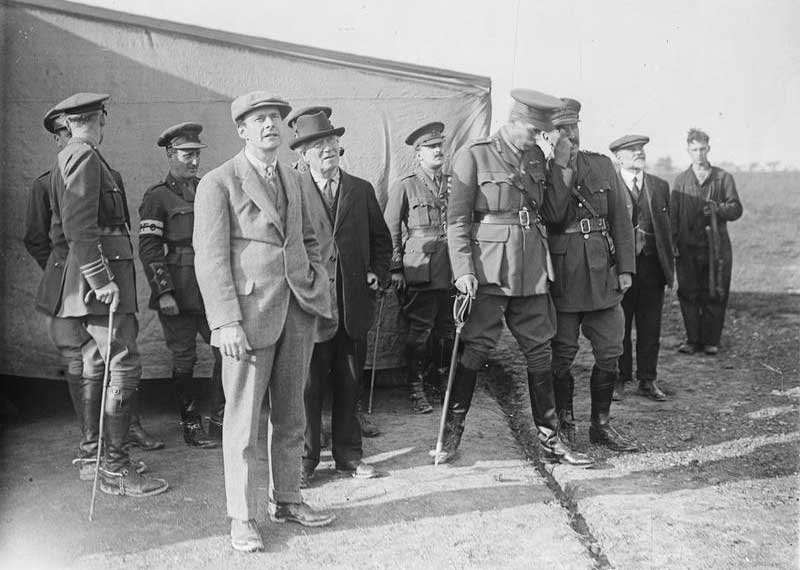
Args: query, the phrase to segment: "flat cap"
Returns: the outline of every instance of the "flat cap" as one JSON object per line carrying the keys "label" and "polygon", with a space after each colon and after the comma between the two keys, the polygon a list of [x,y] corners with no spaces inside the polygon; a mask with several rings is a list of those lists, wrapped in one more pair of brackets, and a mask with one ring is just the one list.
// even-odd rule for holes
{"label": "flat cap", "polygon": [[105,108],[104,102],[109,99],[110,95],[106,94],[90,93],[76,93],[57,104],[49,113],[56,115],[79,115],[89,112],[101,110]]}
{"label": "flat cap", "polygon": [[234,122],[238,121],[242,117],[253,110],[264,107],[277,107],[283,120],[291,112],[292,108],[288,102],[265,91],[255,91],[240,96],[233,100],[231,104],[231,115]]}
{"label": "flat cap", "polygon": [[58,130],[66,128],[66,124],[62,113],[55,111],[55,108],[51,108],[45,115],[43,119],[43,123],[46,130],[51,133],[55,134]]}
{"label": "flat cap", "polygon": [[157,145],[161,147],[173,148],[180,150],[190,150],[206,148],[208,147],[200,141],[199,135],[203,128],[199,123],[185,122],[167,128],[158,138]]}
{"label": "flat cap", "polygon": [[416,147],[421,146],[433,146],[441,144],[446,139],[443,134],[444,124],[440,122],[431,122],[417,128],[406,137],[405,144]]}
{"label": "flat cap", "polygon": [[551,118],[553,125],[557,127],[565,125],[575,124],[579,122],[579,113],[581,109],[581,103],[575,99],[567,98],[561,98],[561,103],[558,109],[552,114]]}
{"label": "flat cap", "polygon": [[515,101],[511,109],[511,117],[523,118],[539,129],[547,131],[552,130],[553,126],[550,120],[551,113],[561,105],[561,100],[553,96],[535,90],[518,88],[511,90],[511,96]]}
{"label": "flat cap", "polygon": [[332,111],[331,107],[325,106],[308,106],[294,111],[287,117],[286,121],[289,128],[293,129],[299,117],[304,116],[313,115],[322,112],[329,118],[331,117]]}
{"label": "flat cap", "polygon": [[619,150],[638,145],[644,145],[650,142],[650,138],[643,135],[628,135],[625,135],[617,139],[610,143],[609,148],[612,152],[616,152]]}

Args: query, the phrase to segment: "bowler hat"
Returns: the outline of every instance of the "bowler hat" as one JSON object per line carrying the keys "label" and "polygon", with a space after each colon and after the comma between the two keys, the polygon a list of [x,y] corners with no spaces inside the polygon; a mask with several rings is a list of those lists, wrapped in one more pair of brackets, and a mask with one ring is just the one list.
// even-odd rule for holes
{"label": "bowler hat", "polygon": [[298,118],[304,116],[316,114],[322,111],[329,118],[331,117],[332,111],[331,107],[325,106],[309,106],[293,111],[286,119],[287,126],[291,129],[293,129]]}
{"label": "bowler hat", "polygon": [[325,113],[321,111],[318,113],[299,117],[296,123],[296,138],[290,142],[289,147],[293,150],[306,143],[333,135],[339,137],[346,131],[344,127],[334,128]]}

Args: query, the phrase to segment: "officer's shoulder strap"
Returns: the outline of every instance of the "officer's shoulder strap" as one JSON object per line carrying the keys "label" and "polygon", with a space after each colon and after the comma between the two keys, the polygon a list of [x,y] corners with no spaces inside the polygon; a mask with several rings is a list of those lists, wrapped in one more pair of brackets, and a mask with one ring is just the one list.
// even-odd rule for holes
{"label": "officer's shoulder strap", "polygon": [[145,196],[155,190],[161,187],[166,187],[165,181],[161,181],[157,183],[148,187],[144,194]]}
{"label": "officer's shoulder strap", "polygon": [[490,137],[484,137],[472,140],[469,144],[470,146],[474,146],[486,144],[490,144],[492,142],[492,138]]}

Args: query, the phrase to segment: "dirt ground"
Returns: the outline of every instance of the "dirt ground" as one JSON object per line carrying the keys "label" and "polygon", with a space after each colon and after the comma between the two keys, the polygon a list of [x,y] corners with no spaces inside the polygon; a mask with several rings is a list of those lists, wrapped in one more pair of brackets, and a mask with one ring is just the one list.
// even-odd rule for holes
{"label": "dirt ground", "polygon": [[668,297],[660,374],[669,402],[656,404],[629,391],[624,401],[613,405],[613,423],[641,443],[641,453],[620,455],[588,444],[588,379],[590,356],[584,346],[576,366],[579,446],[598,460],[597,467],[584,470],[538,463],[521,357],[509,336],[504,337],[481,379],[462,444],[462,457],[452,465],[433,467],[426,452],[434,446],[439,415],[413,416],[403,388],[385,387],[377,390],[372,417],[384,434],[365,441],[365,458],[385,475],[366,482],[336,475],[327,451],[313,486],[304,493],[309,503],[334,510],[339,518],[330,528],[314,529],[270,523],[265,513],[267,454],[263,449],[258,470],[264,485],[258,519],[266,539],[267,553],[256,555],[235,554],[228,544],[220,450],[191,450],[181,441],[166,382],[145,382],[145,426],[168,444],[163,451],[133,453],[171,482],[170,492],[150,499],[122,499],[98,494],[95,523],[86,519],[92,484],[79,481],[69,461],[78,436],[63,384],[5,379],[4,386],[21,412],[3,428],[0,480],[0,566],[4,568],[256,568],[498,568],[633,569],[650,568],[723,569],[753,568],[786,569],[798,567],[798,467],[800,391],[797,354],[800,307],[799,297],[734,295],[721,357],[677,355],[682,329],[674,297]]}

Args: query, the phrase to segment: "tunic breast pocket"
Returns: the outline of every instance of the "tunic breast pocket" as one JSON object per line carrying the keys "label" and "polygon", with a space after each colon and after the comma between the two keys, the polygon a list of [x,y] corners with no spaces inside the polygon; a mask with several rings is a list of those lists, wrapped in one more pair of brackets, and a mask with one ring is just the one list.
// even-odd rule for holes
{"label": "tunic breast pocket", "polygon": [[100,195],[100,202],[98,212],[98,224],[101,226],[117,226],[126,224],[125,213],[125,198],[123,193],[115,186],[109,186],[102,189]]}
{"label": "tunic breast pocket", "polygon": [[409,226],[411,227],[430,226],[432,222],[432,205],[418,198],[412,198],[409,203]]}
{"label": "tunic breast pocket", "polygon": [[[609,190],[611,186],[606,182],[592,184],[591,186],[588,185],[578,188],[584,200],[594,209],[597,216],[604,217],[608,216],[608,198],[610,194]],[[592,217],[588,211],[584,213],[588,215],[581,217]],[[585,211],[585,208],[580,209]]]}
{"label": "tunic breast pocket", "polygon": [[[504,189],[509,186],[508,173],[504,171],[479,171],[477,175],[477,180],[480,192],[485,200],[485,204],[489,211],[497,211],[503,209],[502,204],[502,196],[507,193]],[[480,204],[476,203],[476,206]]]}
{"label": "tunic breast pocket", "polygon": [[177,208],[171,209],[167,212],[167,224],[165,230],[165,238],[169,241],[175,241],[191,239],[193,231],[194,217],[192,206],[182,206]]}

